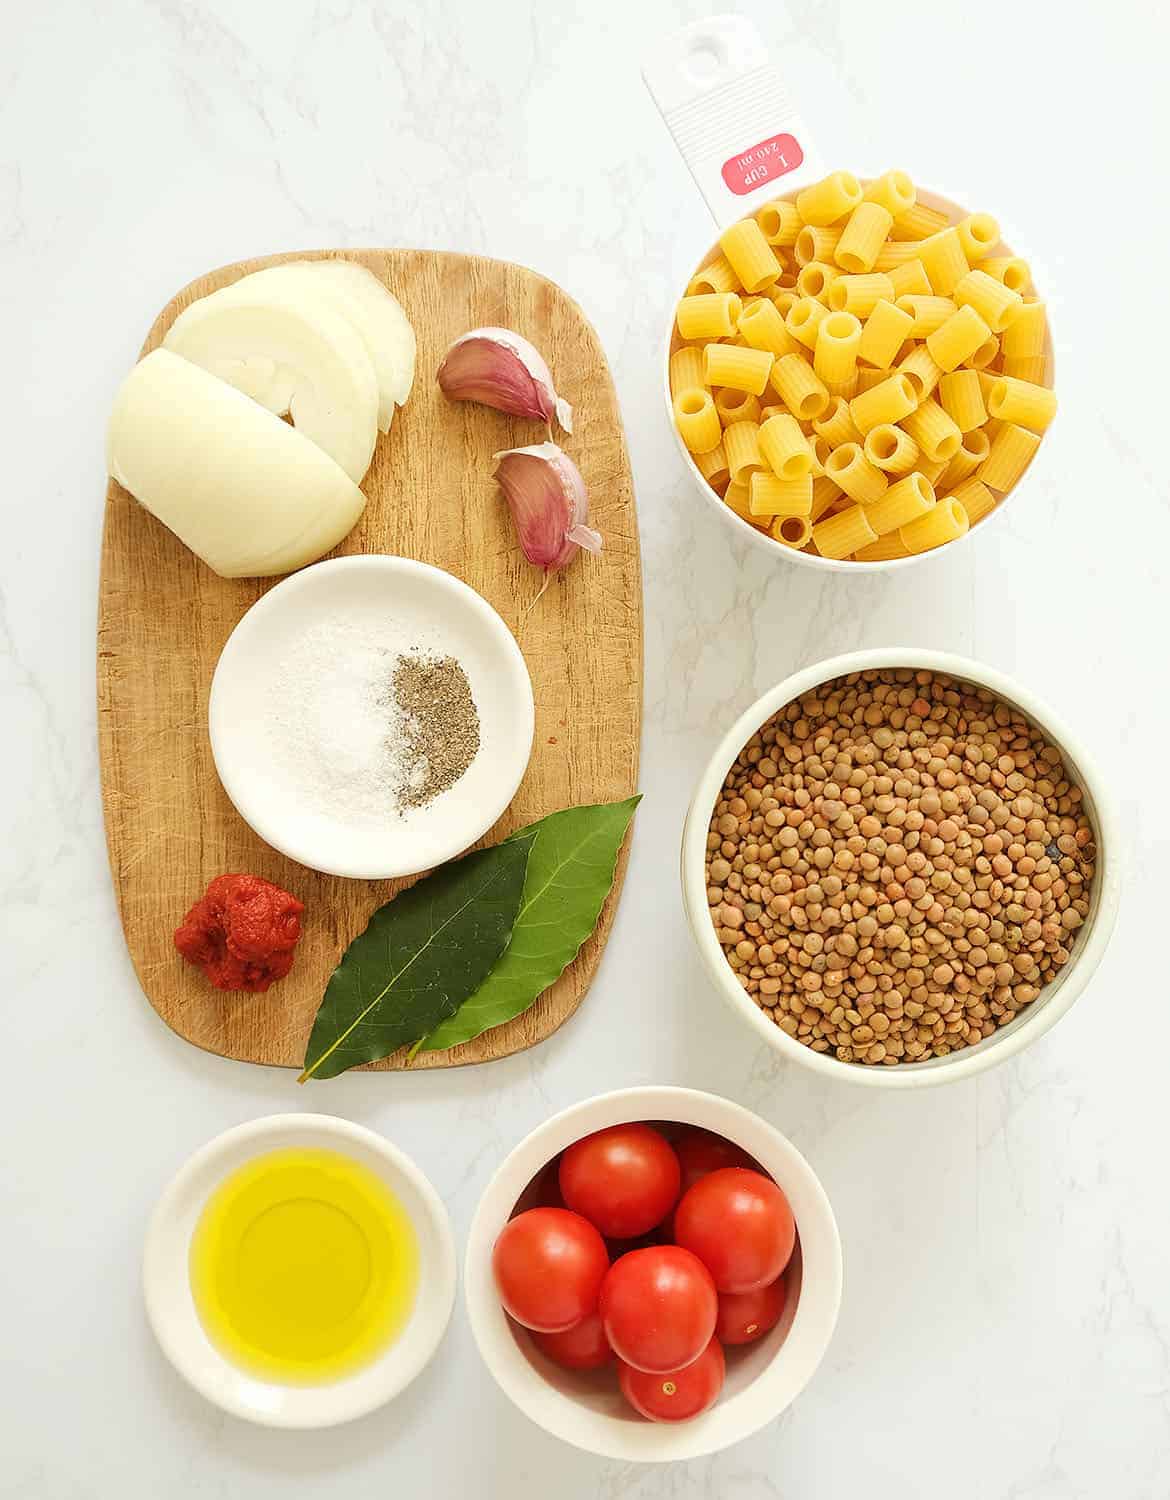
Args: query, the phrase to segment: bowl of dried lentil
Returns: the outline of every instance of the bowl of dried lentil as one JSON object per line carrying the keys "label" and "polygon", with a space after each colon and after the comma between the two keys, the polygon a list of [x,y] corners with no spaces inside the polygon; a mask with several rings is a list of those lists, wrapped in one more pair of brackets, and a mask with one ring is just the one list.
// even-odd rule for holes
{"label": "bowl of dried lentil", "polygon": [[944,653],[892,648],[847,654],[815,665],[779,684],[747,710],[724,737],[697,786],[683,831],[682,896],[697,947],[716,988],[760,1036],[784,1055],[832,1077],[885,1087],[926,1087],[972,1075],[1007,1058],[1052,1027],[1081,993],[1107,946],[1118,904],[1117,834],[1110,798],[1099,774],[1077,742],[1027,690],[986,666]]}

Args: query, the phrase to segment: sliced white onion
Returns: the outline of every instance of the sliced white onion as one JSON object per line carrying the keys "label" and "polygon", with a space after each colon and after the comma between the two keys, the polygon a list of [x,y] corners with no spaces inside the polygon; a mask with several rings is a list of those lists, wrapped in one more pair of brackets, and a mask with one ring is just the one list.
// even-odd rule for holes
{"label": "sliced white onion", "polygon": [[287,413],[300,433],[328,454],[358,484],[368,468],[377,434],[378,384],[364,341],[346,317],[323,299],[298,298],[295,287],[271,285],[246,289],[243,282],[198,300],[180,314],[164,339],[165,347],[246,393],[277,416]]}
{"label": "sliced white onion", "polygon": [[336,463],[315,444],[236,388],[164,348],[147,355],[128,375],[116,396],[107,434],[108,473],[222,577],[270,576],[291,571],[323,556],[350,531],[363,511],[366,496]]}

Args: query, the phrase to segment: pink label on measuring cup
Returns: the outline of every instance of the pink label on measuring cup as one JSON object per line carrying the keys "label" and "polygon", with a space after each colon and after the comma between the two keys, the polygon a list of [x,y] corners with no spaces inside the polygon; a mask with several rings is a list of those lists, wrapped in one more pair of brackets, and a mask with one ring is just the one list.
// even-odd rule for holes
{"label": "pink label on measuring cup", "polygon": [[730,191],[738,196],[750,193],[769,181],[777,179],[799,167],[805,158],[799,143],[792,134],[782,133],[770,137],[749,149],[728,159],[721,168],[723,180]]}

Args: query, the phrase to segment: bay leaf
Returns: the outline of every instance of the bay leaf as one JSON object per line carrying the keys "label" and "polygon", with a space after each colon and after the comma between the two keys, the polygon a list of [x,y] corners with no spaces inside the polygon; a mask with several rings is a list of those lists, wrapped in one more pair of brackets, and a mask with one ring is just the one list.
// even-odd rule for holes
{"label": "bay leaf", "polygon": [[433,1030],[476,991],[506,949],[521,902],[535,832],[522,830],[499,844],[467,854],[417,881],[377,910],[363,933],[352,941],[329,980],[309,1040],[300,1081],[333,1077],[359,1064],[376,1061]]}
{"label": "bay leaf", "polygon": [[413,1051],[439,1051],[465,1042],[523,1012],[560,976],[595,927],[605,899],[612,886],[618,854],[640,794],[620,802],[580,806],[556,812],[514,834],[513,839],[533,834],[522,900],[506,951],[477,989],[454,1014],[430,1031]]}

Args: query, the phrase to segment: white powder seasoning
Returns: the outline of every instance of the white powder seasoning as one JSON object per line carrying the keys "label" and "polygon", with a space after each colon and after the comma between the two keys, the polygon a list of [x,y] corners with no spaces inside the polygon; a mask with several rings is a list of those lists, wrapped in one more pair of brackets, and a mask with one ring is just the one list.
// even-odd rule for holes
{"label": "white powder seasoning", "polygon": [[396,792],[409,780],[404,718],[395,701],[392,680],[400,656],[439,651],[437,641],[388,617],[377,621],[337,619],[312,623],[290,642],[270,689],[266,717],[271,757],[295,790],[304,810],[359,828],[392,827],[404,816]]}

